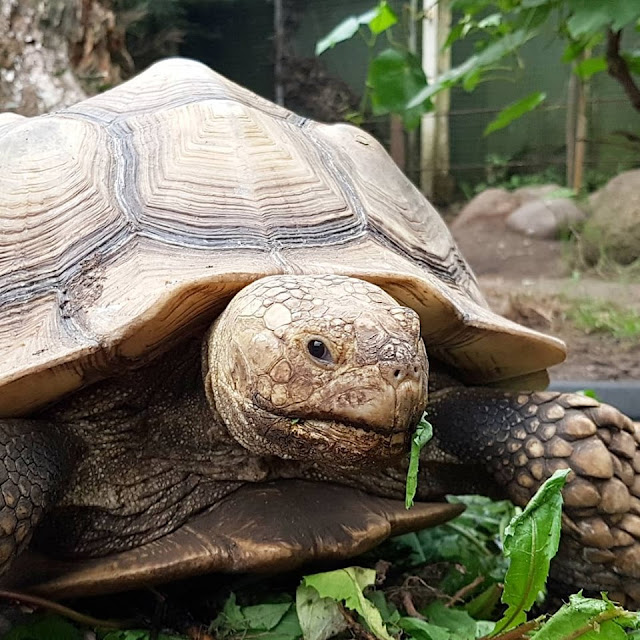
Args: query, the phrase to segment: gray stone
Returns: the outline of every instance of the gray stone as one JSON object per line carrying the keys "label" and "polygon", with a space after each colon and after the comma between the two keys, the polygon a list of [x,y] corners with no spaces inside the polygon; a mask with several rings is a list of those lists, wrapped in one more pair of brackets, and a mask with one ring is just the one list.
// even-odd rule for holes
{"label": "gray stone", "polygon": [[506,222],[507,227],[516,232],[529,236],[540,238],[556,238],[560,230],[583,220],[585,215],[572,199],[564,198],[541,200],[532,200],[520,206],[507,217]]}
{"label": "gray stone", "polygon": [[564,188],[559,185],[554,183],[547,183],[549,184],[534,185],[521,187],[513,191],[512,194],[517,200],[520,205],[535,200],[554,198],[554,193],[561,191]]}
{"label": "gray stone", "polygon": [[459,228],[479,221],[495,223],[502,225],[506,217],[514,211],[517,207],[519,202],[512,193],[500,188],[490,188],[475,196],[460,212],[451,225],[452,229]]}
{"label": "gray stone", "polygon": [[603,252],[620,264],[627,265],[640,258],[640,170],[632,170],[623,173],[610,180],[605,186],[590,197],[589,204],[591,215],[582,235],[581,243],[586,261],[596,263]]}

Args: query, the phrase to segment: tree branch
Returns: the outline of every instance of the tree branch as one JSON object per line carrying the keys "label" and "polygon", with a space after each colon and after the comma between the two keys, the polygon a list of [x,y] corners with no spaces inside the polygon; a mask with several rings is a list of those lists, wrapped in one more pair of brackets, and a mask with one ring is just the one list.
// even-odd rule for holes
{"label": "tree branch", "polygon": [[640,87],[637,85],[632,76],[626,61],[620,53],[620,43],[622,34],[621,30],[615,32],[608,28],[607,35],[606,57],[608,69],[608,73],[620,83],[634,108],[640,112]]}

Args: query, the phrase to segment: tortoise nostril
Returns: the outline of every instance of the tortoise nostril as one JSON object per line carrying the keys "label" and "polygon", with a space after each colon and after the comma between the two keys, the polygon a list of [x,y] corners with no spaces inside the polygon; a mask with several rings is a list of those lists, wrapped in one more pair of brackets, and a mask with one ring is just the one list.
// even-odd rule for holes
{"label": "tortoise nostril", "polygon": [[401,374],[401,373],[400,369],[396,369],[393,374],[395,378],[399,378]]}

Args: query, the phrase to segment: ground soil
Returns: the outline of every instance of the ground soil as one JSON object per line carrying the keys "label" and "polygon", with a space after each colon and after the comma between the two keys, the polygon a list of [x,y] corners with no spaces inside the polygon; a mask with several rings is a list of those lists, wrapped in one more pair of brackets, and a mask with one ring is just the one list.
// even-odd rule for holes
{"label": "ground soil", "polygon": [[572,276],[566,255],[567,245],[559,241],[527,238],[493,223],[479,221],[472,225],[456,230],[454,235],[462,252],[470,263],[492,308],[511,319],[546,333],[552,333],[567,342],[568,354],[566,362],[552,369],[551,376],[555,379],[603,380],[640,379],[640,339],[617,339],[606,333],[585,331],[576,327],[569,317],[569,309],[577,302],[590,299],[622,307],[632,308],[640,312],[640,282],[624,282],[616,275],[608,279],[589,274],[581,274],[578,279]]}

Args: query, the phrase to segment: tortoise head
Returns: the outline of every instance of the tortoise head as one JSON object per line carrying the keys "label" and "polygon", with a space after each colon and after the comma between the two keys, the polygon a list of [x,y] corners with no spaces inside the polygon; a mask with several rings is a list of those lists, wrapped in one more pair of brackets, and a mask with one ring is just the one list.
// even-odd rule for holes
{"label": "tortoise head", "polygon": [[271,276],[257,281],[240,291],[215,322],[205,339],[203,362],[206,391],[211,404],[235,439],[253,453],[346,467],[358,467],[374,463],[385,464],[403,455],[427,401],[428,359],[420,334],[419,318],[413,310],[401,306],[380,288],[364,281],[341,276]]}

